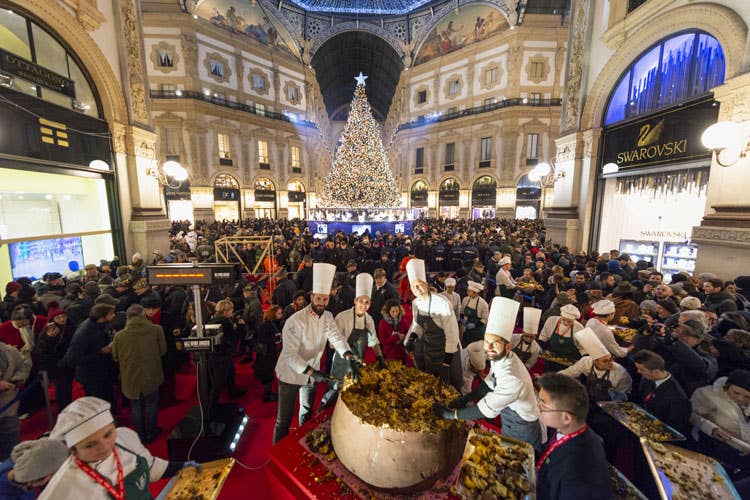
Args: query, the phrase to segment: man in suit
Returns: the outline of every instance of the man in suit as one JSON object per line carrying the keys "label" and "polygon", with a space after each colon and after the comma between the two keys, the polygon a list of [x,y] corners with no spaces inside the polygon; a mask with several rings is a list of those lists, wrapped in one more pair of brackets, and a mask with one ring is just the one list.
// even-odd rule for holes
{"label": "man in suit", "polygon": [[691,403],[680,384],[665,368],[665,360],[655,352],[647,350],[640,350],[634,354],[633,358],[638,372],[642,377],[635,400],[657,418],[684,434],[688,436],[690,429]]}
{"label": "man in suit", "polygon": [[554,499],[559,500],[581,498],[603,500],[612,498],[612,494],[607,461],[601,439],[585,424],[589,408],[589,400],[583,385],[574,379],[559,373],[547,373],[537,380],[539,387],[539,409],[542,422],[557,431],[550,437],[545,450],[537,462],[537,496],[539,500]]}

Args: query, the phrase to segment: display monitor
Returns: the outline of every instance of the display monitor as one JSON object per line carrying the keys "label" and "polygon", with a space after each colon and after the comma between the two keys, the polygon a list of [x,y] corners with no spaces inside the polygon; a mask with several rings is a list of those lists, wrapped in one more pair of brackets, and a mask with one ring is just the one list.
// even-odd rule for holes
{"label": "display monitor", "polygon": [[65,238],[59,238],[9,243],[9,249],[11,264],[11,271],[14,279],[27,276],[33,280],[41,279],[46,272],[58,272],[62,274],[72,271],[78,271],[84,267],[81,237],[69,237]]}

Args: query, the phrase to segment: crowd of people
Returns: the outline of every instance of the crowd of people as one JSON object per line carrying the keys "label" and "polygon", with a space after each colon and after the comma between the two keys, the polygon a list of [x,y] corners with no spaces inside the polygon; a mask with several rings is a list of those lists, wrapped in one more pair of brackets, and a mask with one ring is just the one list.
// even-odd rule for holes
{"label": "crowd of people", "polygon": [[[225,235],[267,236],[273,239],[272,255],[265,254],[263,243],[239,243],[234,251],[250,269],[263,259],[262,274],[247,276],[240,265],[233,283],[202,288],[202,316],[223,329],[222,342],[208,360],[211,407],[225,389],[231,398],[244,394],[235,379],[235,362],[253,364],[254,375],[264,387],[264,401],[278,403],[274,443],[287,435],[298,399],[300,426],[313,415],[316,383],[329,384],[321,406],[335,404],[339,382],[347,372],[356,376],[362,362],[376,362],[381,370],[398,361],[433,374],[462,393],[452,404],[433,408],[438,418],[494,421],[499,416],[502,433],[529,442],[538,453],[538,498],[610,498],[607,463],[617,464],[650,494],[654,484],[638,453],[622,453],[638,444],[625,429],[595,404],[604,401],[634,401],[687,437],[682,446],[717,458],[740,487],[750,473],[746,458],[750,448],[750,304],[744,294],[750,291],[750,278],[680,273],[665,277],[648,261],[635,261],[618,251],[578,253],[547,240],[540,221],[424,219],[415,221],[413,234],[335,234],[323,240],[314,238],[303,221],[257,219],[233,222],[174,222],[167,255],[155,250],[148,261],[137,252],[126,265],[116,260],[89,265],[74,277],[49,272],[38,284],[21,277],[7,284],[0,310],[0,461],[0,498],[28,498],[67,498],[60,492],[79,491],[104,499],[113,485],[132,492],[134,474],[148,474],[152,482],[186,465],[153,458],[143,446],[159,436],[158,408],[174,403],[175,374],[189,362],[180,342],[193,328],[196,316],[184,286],[154,287],[146,281],[146,264],[213,260],[214,242]],[[45,406],[46,380],[53,384],[58,418],[49,438],[20,442],[19,420]],[[113,426],[122,404],[130,405],[134,431]],[[81,384],[87,397],[72,400],[74,380]],[[615,335],[619,327],[636,330],[628,341]],[[104,460],[95,472],[108,486],[98,481],[87,464]]]}

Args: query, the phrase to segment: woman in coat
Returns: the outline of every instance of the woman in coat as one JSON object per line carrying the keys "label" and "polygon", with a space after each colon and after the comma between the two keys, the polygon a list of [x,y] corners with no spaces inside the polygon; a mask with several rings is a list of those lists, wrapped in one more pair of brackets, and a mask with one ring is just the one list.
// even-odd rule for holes
{"label": "woman in coat", "polygon": [[257,356],[254,366],[255,374],[264,388],[264,401],[267,402],[277,401],[278,396],[272,392],[271,386],[274,376],[274,369],[280,349],[282,327],[281,323],[283,312],[281,307],[277,305],[273,305],[263,313],[263,321],[258,328],[257,335],[257,342],[256,346]]}
{"label": "woman in coat", "polygon": [[45,329],[39,335],[37,339],[37,349],[39,356],[39,369],[46,371],[50,380],[54,381],[55,387],[55,401],[59,412],[72,401],[72,384],[75,370],[62,364],[58,365],[65,355],[67,351],[76,328],[73,322],[69,320],[65,311],[58,306],[57,301],[48,303],[48,322]]}
{"label": "woman in coat", "polygon": [[384,305],[381,311],[382,317],[378,326],[378,337],[382,347],[383,354],[386,359],[392,359],[401,361],[408,366],[413,366],[411,358],[406,351],[404,347],[404,340],[405,336],[408,331],[412,321],[405,313],[405,311],[398,299],[389,299]]}

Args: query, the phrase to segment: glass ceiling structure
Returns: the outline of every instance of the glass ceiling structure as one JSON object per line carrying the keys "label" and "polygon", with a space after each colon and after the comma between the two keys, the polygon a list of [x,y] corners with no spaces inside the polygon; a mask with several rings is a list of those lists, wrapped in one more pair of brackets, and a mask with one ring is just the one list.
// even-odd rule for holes
{"label": "glass ceiling structure", "polygon": [[293,3],[306,10],[312,12],[353,14],[372,15],[401,15],[412,11],[417,8],[429,3],[433,2],[433,0],[293,0]]}

